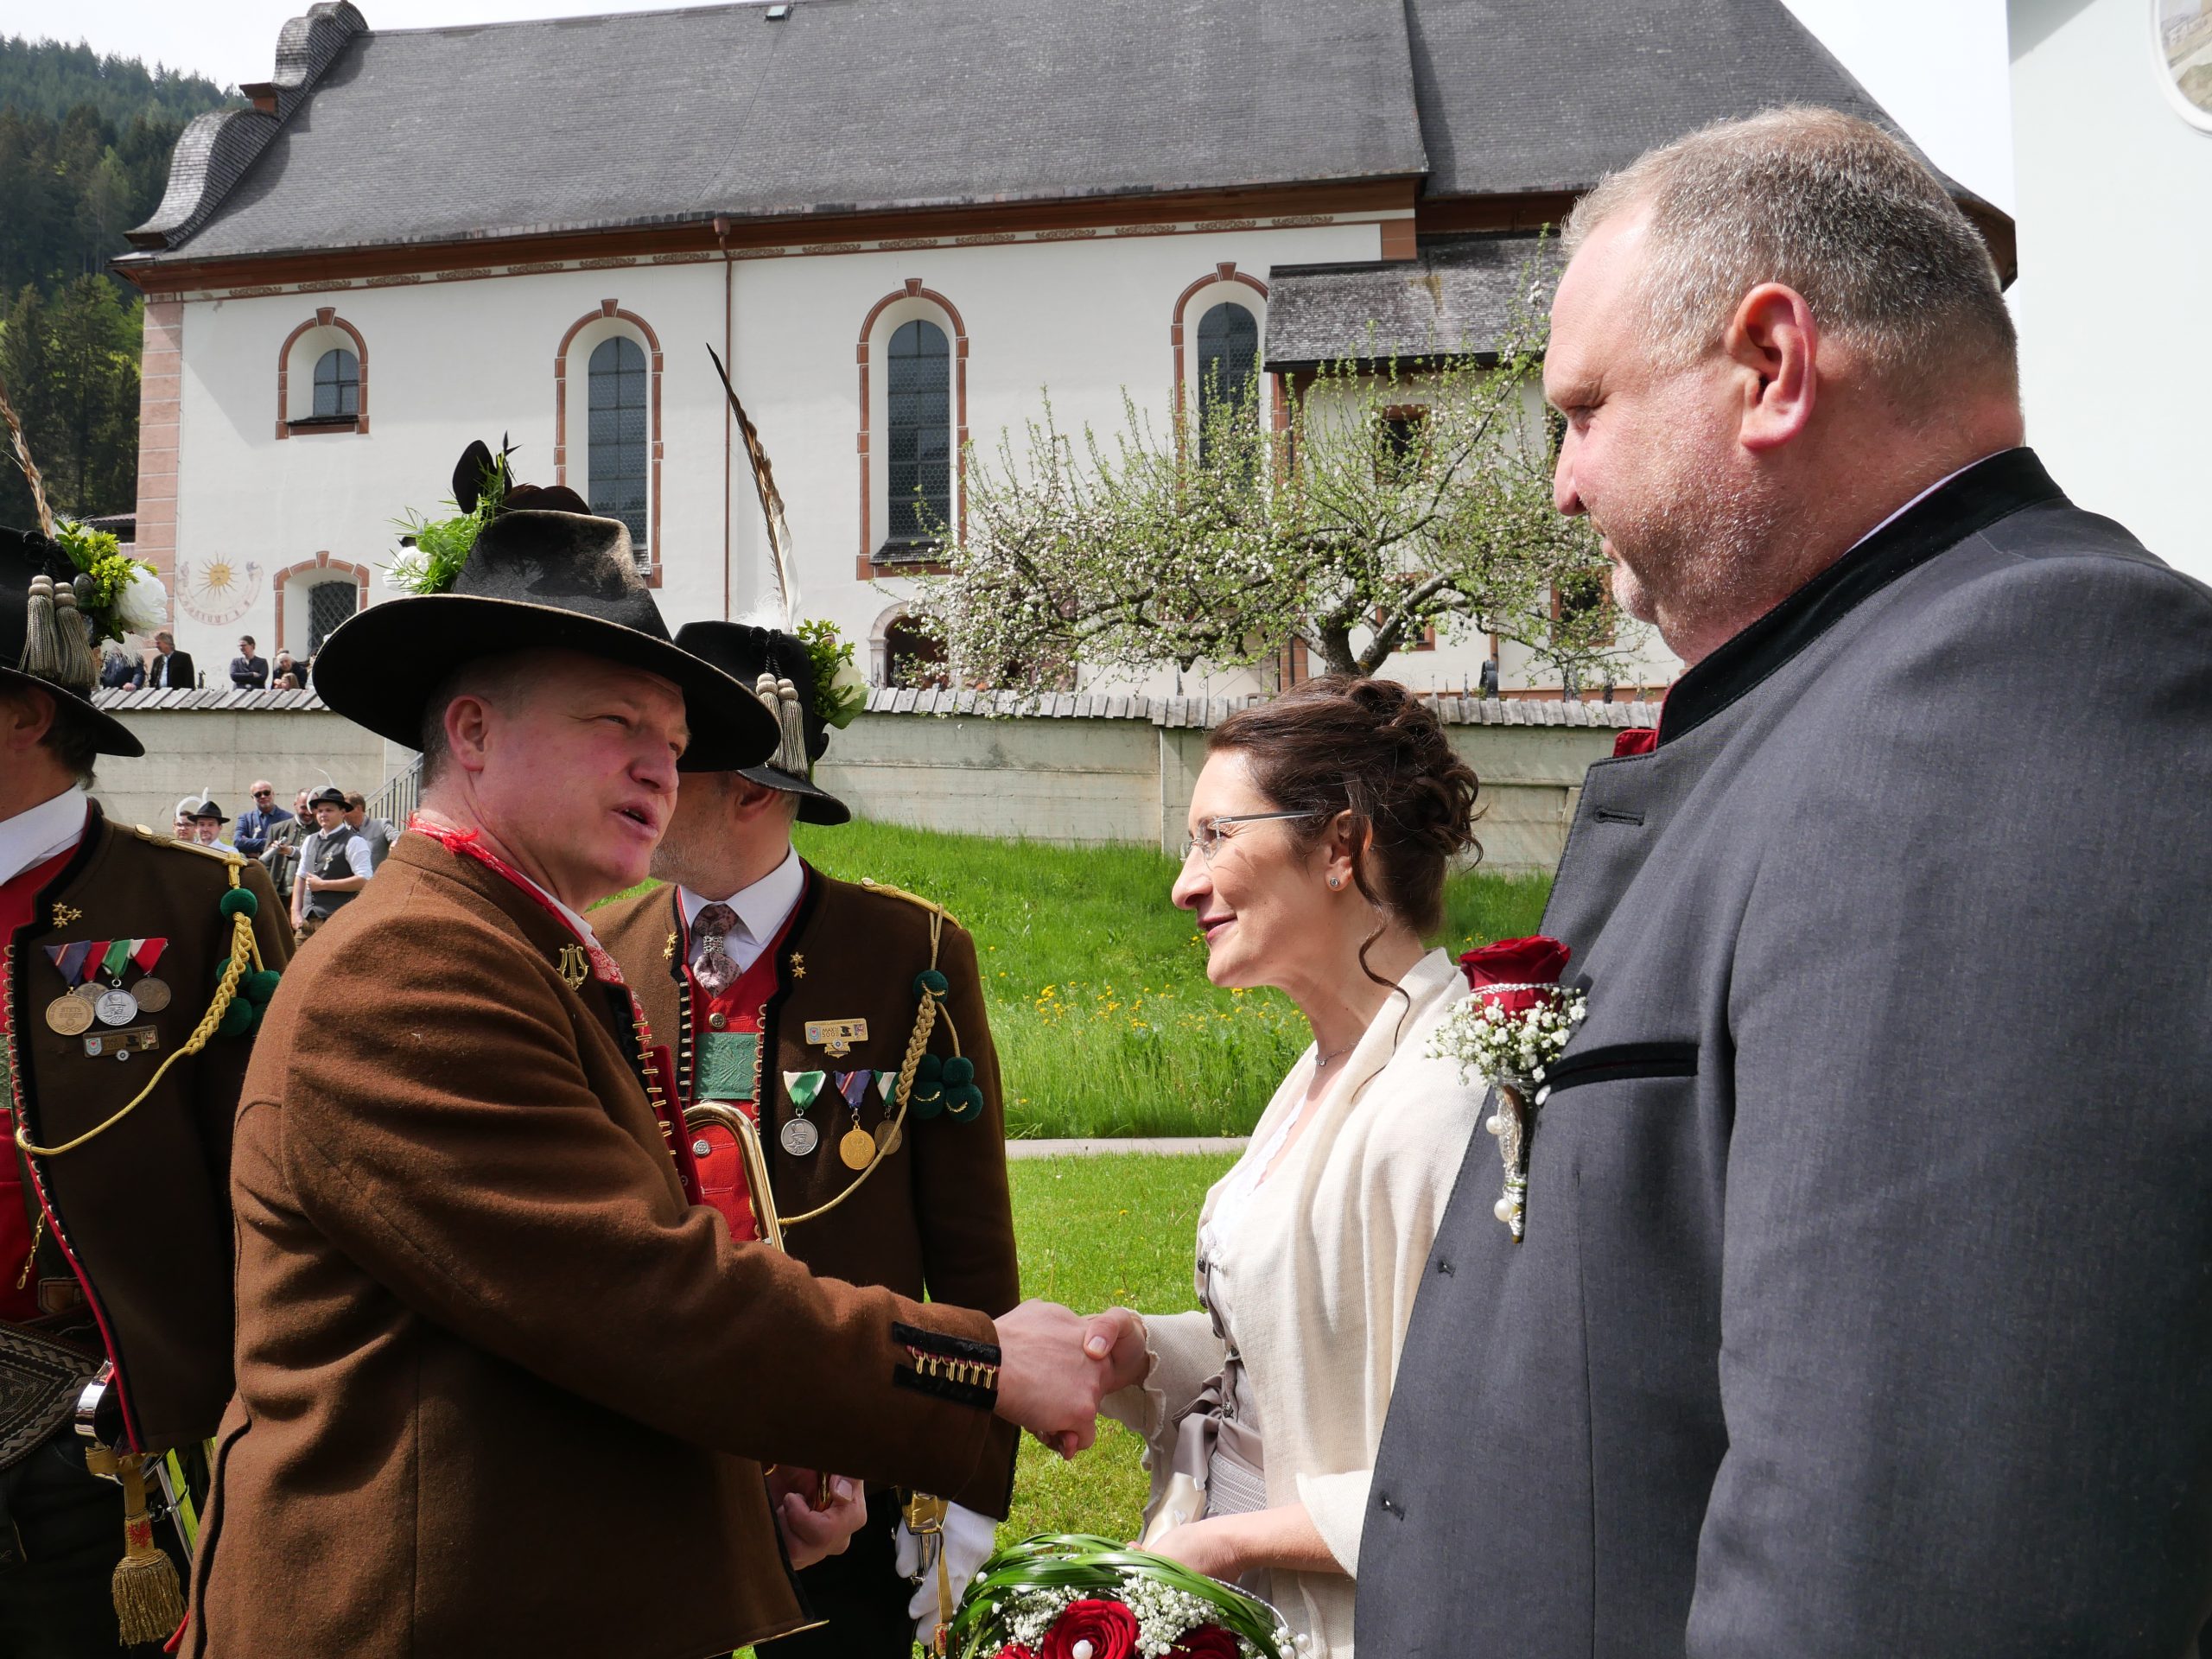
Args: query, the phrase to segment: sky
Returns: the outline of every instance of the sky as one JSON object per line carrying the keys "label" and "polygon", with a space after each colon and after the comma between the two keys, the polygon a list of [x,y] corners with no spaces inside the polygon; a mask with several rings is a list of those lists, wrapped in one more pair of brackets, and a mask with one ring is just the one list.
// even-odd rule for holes
{"label": "sky", "polygon": [[[1783,0],[1891,112],[1939,167],[2001,207],[2012,206],[2005,0]],[[0,0],[0,34],[86,41],[98,50],[196,72],[224,86],[266,79],[271,72],[276,39],[285,20],[305,10],[307,0]],[[373,28],[400,29],[663,8],[670,0],[355,0]]]}

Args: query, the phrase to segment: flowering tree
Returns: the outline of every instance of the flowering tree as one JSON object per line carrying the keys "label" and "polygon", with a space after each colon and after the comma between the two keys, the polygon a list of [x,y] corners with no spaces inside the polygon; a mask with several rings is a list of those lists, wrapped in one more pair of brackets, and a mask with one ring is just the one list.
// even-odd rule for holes
{"label": "flowering tree", "polygon": [[1273,430],[1257,406],[1260,381],[1201,399],[1203,415],[1178,409],[1162,434],[1125,397],[1123,429],[1110,436],[1063,431],[1046,397],[1041,415],[1002,434],[995,456],[968,450],[964,534],[942,525],[946,573],[923,582],[917,609],[943,639],[957,679],[1035,690],[1071,683],[1075,671],[1250,665],[1300,639],[1329,670],[1373,673],[1406,642],[1477,630],[1517,640],[1573,682],[1604,673],[1626,653],[1595,537],[1584,520],[1562,519],[1552,507],[1552,433],[1540,398],[1541,320],[1522,316],[1494,354],[1328,366],[1291,393]]}

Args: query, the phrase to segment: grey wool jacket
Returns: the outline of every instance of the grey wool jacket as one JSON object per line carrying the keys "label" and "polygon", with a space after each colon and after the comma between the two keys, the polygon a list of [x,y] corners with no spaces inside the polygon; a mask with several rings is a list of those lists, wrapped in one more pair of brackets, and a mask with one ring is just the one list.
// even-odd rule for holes
{"label": "grey wool jacket", "polygon": [[1534,1136],[1523,1243],[1494,1217],[1501,1165],[1491,1136],[1473,1135],[1415,1306],[1372,1484],[1358,1572],[1358,1650],[1397,1659],[1842,1659],[2194,1654],[2212,1597],[2212,591],[2168,569],[2115,524],[2074,508],[2027,449],[1980,461],[1900,516],[1683,677],[1668,701],[1656,750],[1591,768],[1543,929],[1569,944],[1590,1013],[1553,1076]]}

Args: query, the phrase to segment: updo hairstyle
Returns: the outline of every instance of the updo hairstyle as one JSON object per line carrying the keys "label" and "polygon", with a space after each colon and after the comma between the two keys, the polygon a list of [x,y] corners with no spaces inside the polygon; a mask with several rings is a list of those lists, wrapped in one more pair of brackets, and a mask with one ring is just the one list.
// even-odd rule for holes
{"label": "updo hairstyle", "polygon": [[1433,934],[1442,923],[1444,880],[1451,858],[1471,847],[1480,856],[1471,827],[1479,784],[1474,771],[1451,748],[1437,714],[1398,683],[1335,673],[1308,681],[1265,703],[1235,712],[1211,731],[1208,752],[1242,753],[1259,790],[1280,808],[1313,815],[1287,824],[1301,855],[1311,852],[1325,838],[1338,813],[1350,811],[1353,880],[1363,896],[1422,937]]}

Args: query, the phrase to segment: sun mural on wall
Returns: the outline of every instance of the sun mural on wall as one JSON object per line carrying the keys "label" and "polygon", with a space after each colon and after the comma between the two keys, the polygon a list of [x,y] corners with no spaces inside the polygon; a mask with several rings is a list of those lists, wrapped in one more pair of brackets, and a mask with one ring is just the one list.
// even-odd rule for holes
{"label": "sun mural on wall", "polygon": [[225,626],[238,620],[251,608],[260,594],[262,567],[256,562],[234,562],[219,556],[201,561],[181,561],[177,569],[176,590],[179,605],[194,620],[209,626]]}

